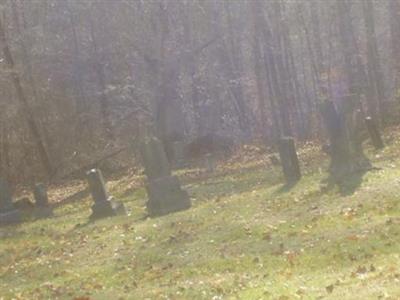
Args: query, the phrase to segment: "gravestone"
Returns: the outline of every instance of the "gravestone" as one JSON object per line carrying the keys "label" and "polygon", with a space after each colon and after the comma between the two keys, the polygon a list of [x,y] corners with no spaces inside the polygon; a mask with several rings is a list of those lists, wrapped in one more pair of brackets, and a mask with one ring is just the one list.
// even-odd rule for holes
{"label": "gravestone", "polygon": [[91,220],[102,218],[114,216],[119,215],[125,215],[126,211],[123,204],[113,199],[113,197],[108,195],[102,174],[100,170],[96,169],[91,169],[87,174],[87,178],[94,203],[92,207],[92,214],[90,217]]}
{"label": "gravestone", "polygon": [[377,150],[384,148],[384,144],[380,133],[378,128],[375,122],[371,117],[366,117],[365,120],[366,126],[371,139],[372,143]]}
{"label": "gravestone", "polygon": [[20,212],[16,209],[15,208],[12,202],[12,198],[8,183],[4,180],[0,178],[0,225],[5,225],[17,223],[21,222],[22,220]]}
{"label": "gravestone", "polygon": [[159,216],[190,208],[191,204],[189,196],[186,191],[182,190],[179,180],[176,176],[172,176],[167,157],[162,144],[157,138],[153,137],[147,139],[144,143],[141,149],[145,171],[148,181],[146,187],[148,196],[147,209],[150,216]]}
{"label": "gravestone", "polygon": [[359,134],[360,130],[357,120],[360,120],[361,111],[354,111],[355,115],[350,116],[343,110],[338,110],[332,101],[327,100],[321,103],[320,109],[322,117],[329,139],[329,155],[331,159],[329,168],[330,178],[331,179],[336,182],[340,182],[344,177],[357,171],[366,170],[372,166],[365,155],[362,146],[362,139]]}
{"label": "gravestone", "polygon": [[279,139],[278,148],[283,171],[286,183],[290,184],[296,182],[301,179],[301,174],[298,157],[296,151],[294,140],[292,137],[283,137]]}
{"label": "gravestone", "polygon": [[143,162],[145,169],[145,174],[149,180],[155,179],[157,178],[171,176],[171,171],[166,153],[165,153],[162,142],[156,138],[147,138],[142,145],[141,150],[141,154]]}
{"label": "gravestone", "polygon": [[346,133],[344,122],[341,116],[332,101],[326,101],[320,105],[321,113],[328,134],[329,142],[329,151],[328,153],[331,159],[330,165],[329,169],[332,176],[339,178],[344,174],[350,173],[352,164],[352,161],[350,147]]}
{"label": "gravestone", "polygon": [[53,211],[49,204],[48,198],[47,189],[45,185],[41,183],[39,183],[34,186],[34,195],[36,207],[35,212],[36,217],[41,218],[43,218],[48,217],[53,215]]}
{"label": "gravestone", "polygon": [[213,173],[215,171],[216,161],[217,160],[215,156],[211,153],[207,153],[205,156],[205,167],[207,172],[209,173]]}

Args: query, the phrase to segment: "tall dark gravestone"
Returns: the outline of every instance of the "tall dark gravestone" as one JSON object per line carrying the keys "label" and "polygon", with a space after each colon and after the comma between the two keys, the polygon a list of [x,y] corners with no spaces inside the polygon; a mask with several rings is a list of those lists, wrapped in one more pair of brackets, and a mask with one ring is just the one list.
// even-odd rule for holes
{"label": "tall dark gravestone", "polygon": [[191,204],[189,196],[186,191],[182,190],[180,183],[177,177],[172,175],[167,156],[160,140],[154,137],[148,139],[142,144],[141,153],[146,174],[148,181],[146,187],[148,196],[147,209],[150,216],[158,216],[165,215],[170,213],[187,209],[191,207]]}
{"label": "tall dark gravestone", "polygon": [[42,218],[52,216],[53,214],[52,208],[49,205],[47,190],[46,186],[41,183],[39,183],[34,186],[35,209],[35,213],[38,218]]}
{"label": "tall dark gravestone", "polygon": [[15,208],[12,202],[12,198],[8,183],[3,179],[0,178],[0,225],[5,225],[18,223],[22,220],[20,212],[16,209]]}
{"label": "tall dark gravestone", "polygon": [[384,145],[381,134],[380,133],[377,125],[374,120],[370,117],[366,117],[368,118],[365,118],[365,123],[370,137],[373,145],[377,150],[384,148]]}
{"label": "tall dark gravestone", "polygon": [[152,180],[158,178],[171,176],[171,171],[166,153],[163,146],[162,142],[156,138],[149,138],[145,140],[141,148],[141,154],[145,170],[145,174],[150,182]]}
{"label": "tall dark gravestone", "polygon": [[279,141],[278,146],[280,158],[285,179],[288,184],[294,183],[301,179],[301,174],[298,157],[296,151],[294,139],[291,137],[282,137]]}
{"label": "tall dark gravestone", "polygon": [[92,197],[94,201],[94,205],[92,207],[92,214],[90,219],[96,219],[126,214],[125,208],[123,204],[113,199],[113,197],[108,195],[102,174],[100,170],[96,169],[91,169],[87,174],[87,178]]}
{"label": "tall dark gravestone", "polygon": [[322,103],[320,108],[324,123],[328,134],[329,142],[329,151],[328,153],[331,159],[330,166],[329,168],[331,176],[339,178],[344,174],[348,174],[351,169],[352,163],[352,159],[348,139],[345,128],[344,123],[339,113],[334,105],[332,101],[327,101]]}

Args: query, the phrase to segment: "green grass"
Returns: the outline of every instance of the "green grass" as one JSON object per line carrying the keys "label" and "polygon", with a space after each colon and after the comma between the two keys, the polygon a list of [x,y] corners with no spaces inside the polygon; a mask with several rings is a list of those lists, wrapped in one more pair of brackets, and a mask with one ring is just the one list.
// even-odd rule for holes
{"label": "green grass", "polygon": [[146,195],[142,188],[131,189],[128,178],[111,184],[111,192],[126,204],[130,212],[129,216],[118,217],[87,223],[90,212],[91,199],[87,197],[80,201],[60,206],[56,209],[54,218],[24,223],[18,226],[0,228],[0,299],[259,299],[400,299],[400,293],[400,209],[399,200],[400,180],[399,137],[390,132],[389,146],[379,153],[369,150],[373,163],[383,169],[350,178],[342,189],[321,190],[321,181],[326,175],[317,170],[326,168],[327,161],[318,155],[318,161],[310,161],[316,150],[301,149],[302,163],[306,166],[303,179],[291,189],[283,190],[280,170],[252,162],[237,165],[224,172],[199,180],[187,179],[181,171],[182,180],[193,198],[193,207],[189,210],[154,219],[144,219]]}

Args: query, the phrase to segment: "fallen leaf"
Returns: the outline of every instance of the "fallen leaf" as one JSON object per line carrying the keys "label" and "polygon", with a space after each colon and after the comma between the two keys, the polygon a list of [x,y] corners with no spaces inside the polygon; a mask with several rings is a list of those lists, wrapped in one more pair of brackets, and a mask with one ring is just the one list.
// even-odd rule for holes
{"label": "fallen leaf", "polygon": [[334,289],[334,285],[333,284],[326,287],[326,291],[330,294],[332,293]]}

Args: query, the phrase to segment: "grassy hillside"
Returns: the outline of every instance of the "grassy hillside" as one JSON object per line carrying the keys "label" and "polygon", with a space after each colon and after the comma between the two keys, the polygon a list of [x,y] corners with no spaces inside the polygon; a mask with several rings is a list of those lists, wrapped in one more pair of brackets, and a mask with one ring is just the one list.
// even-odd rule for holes
{"label": "grassy hillside", "polygon": [[[155,219],[144,219],[146,196],[139,179],[128,176],[117,181],[109,182],[111,193],[124,202],[131,215],[87,223],[92,200],[84,192],[82,200],[62,202],[55,211],[55,218],[25,223],[15,227],[0,228],[0,299],[246,299],[400,299],[400,208],[399,204],[400,178],[399,158],[400,138],[394,129],[386,139],[390,145],[379,153],[369,150],[368,155],[380,169],[348,178],[341,187],[328,188],[320,182],[326,175],[321,171],[326,169],[327,160],[311,145],[305,145],[300,152],[304,177],[297,185],[289,189],[283,188],[279,168],[270,167],[264,155],[247,152],[238,159],[220,167],[214,175],[206,176],[195,170],[178,173],[193,199],[193,209]],[[68,188],[64,187],[52,191],[52,198],[62,198]]]}

